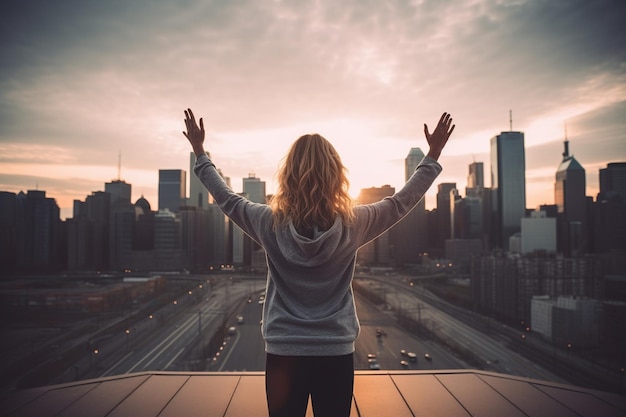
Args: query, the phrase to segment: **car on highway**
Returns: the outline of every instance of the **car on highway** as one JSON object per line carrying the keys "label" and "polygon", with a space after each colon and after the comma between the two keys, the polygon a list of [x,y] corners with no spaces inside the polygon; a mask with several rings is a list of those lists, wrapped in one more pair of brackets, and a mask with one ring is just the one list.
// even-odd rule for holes
{"label": "car on highway", "polygon": [[368,366],[370,370],[380,370],[380,365],[376,359],[368,359]]}
{"label": "car on highway", "polygon": [[431,361],[432,359],[431,355],[429,353],[425,353],[424,356],[426,360]]}
{"label": "car on highway", "polygon": [[234,326],[232,326],[228,328],[228,334],[231,335],[235,335],[237,331],[236,327]]}
{"label": "car on highway", "polygon": [[400,365],[404,368],[408,368],[409,367],[409,363],[405,360],[401,360],[403,361],[400,361]]}
{"label": "car on highway", "polygon": [[417,354],[413,352],[409,352],[405,355],[408,357],[409,361],[413,362],[417,362]]}

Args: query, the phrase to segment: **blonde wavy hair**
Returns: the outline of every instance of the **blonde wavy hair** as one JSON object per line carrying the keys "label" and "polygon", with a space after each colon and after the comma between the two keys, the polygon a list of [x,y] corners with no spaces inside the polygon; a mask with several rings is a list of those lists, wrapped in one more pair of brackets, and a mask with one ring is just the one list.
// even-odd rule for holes
{"label": "blonde wavy hair", "polygon": [[292,221],[297,230],[312,230],[315,225],[325,231],[331,227],[338,215],[342,217],[343,223],[350,224],[354,218],[353,207],[353,201],[348,193],[349,185],[346,169],[342,163],[339,155],[330,142],[318,134],[308,134],[302,136],[294,142],[284,160],[278,174],[278,188],[270,203],[275,219],[274,226],[280,225]]}

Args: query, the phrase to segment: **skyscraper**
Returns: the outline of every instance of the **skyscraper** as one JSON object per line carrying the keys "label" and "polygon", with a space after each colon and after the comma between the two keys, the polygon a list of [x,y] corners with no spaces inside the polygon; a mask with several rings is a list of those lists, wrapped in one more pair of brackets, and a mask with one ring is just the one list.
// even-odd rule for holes
{"label": "skyscraper", "polygon": [[0,270],[5,271],[10,271],[14,269],[16,265],[16,236],[17,232],[16,223],[16,194],[11,192],[4,191],[0,191]]}
{"label": "skyscraper", "polygon": [[174,169],[161,169],[159,173],[158,204],[158,210],[167,209],[176,214],[179,210],[180,206],[185,204],[186,194],[186,173],[184,170]]}
{"label": "skyscraper", "polygon": [[130,203],[131,199],[131,185],[122,180],[118,179],[105,184],[105,192],[111,194],[110,204],[113,206],[119,201],[123,201],[125,203]]}
{"label": "skyscraper", "polygon": [[451,219],[451,191],[456,189],[456,183],[440,183],[438,186],[438,191],[436,196],[437,202],[437,229],[435,245],[438,248],[443,249],[445,240],[452,238]]}
{"label": "skyscraper", "polygon": [[594,224],[594,252],[603,253],[612,253],[616,264],[621,263],[623,269],[626,270],[626,162],[609,163],[606,168],[599,169],[599,180],[600,188],[594,208],[593,220]]}
{"label": "skyscraper", "polygon": [[61,267],[60,251],[61,247],[60,241],[61,229],[60,210],[55,199],[46,197],[45,191],[37,190],[28,190],[26,194],[21,191],[16,197],[15,223],[17,232],[16,237],[16,267],[34,270],[47,270]]}
{"label": "skyscraper", "polygon": [[[422,199],[411,212],[410,212],[395,226],[390,231],[391,257],[396,264],[416,264],[420,262],[420,254],[426,251],[427,243],[427,230],[425,216],[425,199]],[[411,148],[405,160],[405,182],[409,180],[417,167],[424,157],[424,154],[420,148]]]}
{"label": "skyscraper", "polygon": [[[388,232],[381,235],[361,248],[358,253],[357,262],[362,265],[386,265],[390,263],[390,233]],[[361,190],[357,200],[359,204],[368,204],[377,202],[388,196],[392,196],[395,192],[395,188],[389,185],[385,185],[381,187],[372,187]]]}
{"label": "skyscraper", "polygon": [[190,174],[190,190],[189,205],[206,209],[209,201],[209,195],[208,191],[201,182],[195,173],[193,168],[195,164],[196,158],[194,153],[190,152],[189,170]]}
{"label": "skyscraper", "polygon": [[469,171],[467,179],[466,195],[476,195],[476,190],[480,190],[484,189],[484,168],[482,162],[474,162],[469,165]]}
{"label": "skyscraper", "polygon": [[131,203],[131,184],[119,179],[105,184],[105,192],[110,194],[109,242],[109,267],[116,269],[129,269],[132,263],[132,235],[135,217],[135,211],[134,207]]}
{"label": "skyscraper", "polygon": [[513,234],[521,232],[521,220],[525,215],[526,204],[525,191],[525,161],[524,132],[508,131],[500,134],[492,138],[490,143],[491,151],[491,178],[493,225],[492,241],[494,246],[508,250],[508,240]]}
{"label": "skyscraper", "polygon": [[111,208],[111,193],[96,191],[86,198],[84,202],[74,200],[73,218],[67,220],[68,238],[68,268],[72,270],[89,269],[98,270],[109,269],[109,253],[110,249],[109,245]]}
{"label": "skyscraper", "polygon": [[607,164],[607,167],[599,170],[599,180],[600,190],[598,198],[599,201],[606,201],[617,198],[623,203],[626,204],[626,162],[616,162]]}
{"label": "skyscraper", "polygon": [[569,154],[569,143],[566,138],[564,145],[563,159],[556,172],[555,191],[555,203],[557,207],[557,250],[568,256],[580,255],[585,252],[587,237],[586,231],[587,221],[586,180],[585,170],[573,156]]}
{"label": "skyscraper", "polygon": [[243,178],[243,193],[247,194],[248,199],[253,202],[260,203],[266,203],[266,183],[257,178],[254,173],[250,173],[248,178]]}
{"label": "skyscraper", "polygon": [[487,243],[484,235],[488,232],[487,224],[488,216],[486,201],[486,192],[484,182],[484,167],[483,162],[474,162],[469,165],[469,170],[467,180],[465,204],[467,224],[466,238],[479,238],[483,240],[483,244]]}

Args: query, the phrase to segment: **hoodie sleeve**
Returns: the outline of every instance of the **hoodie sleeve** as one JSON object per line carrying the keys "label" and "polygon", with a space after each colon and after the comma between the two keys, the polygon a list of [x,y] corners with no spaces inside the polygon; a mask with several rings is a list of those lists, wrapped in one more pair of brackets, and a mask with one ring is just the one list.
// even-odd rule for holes
{"label": "hoodie sleeve", "polygon": [[213,163],[206,154],[202,154],[197,159],[194,168],[195,173],[213,197],[223,213],[239,226],[245,233],[258,243],[260,243],[260,237],[267,221],[271,219],[271,210],[267,205],[252,202],[233,191],[225,182]]}
{"label": "hoodie sleeve", "polygon": [[419,164],[411,177],[403,187],[393,195],[375,203],[355,206],[355,212],[356,216],[355,229],[358,247],[362,246],[379,236],[398,222],[412,210],[423,197],[443,168],[436,160],[426,156]]}

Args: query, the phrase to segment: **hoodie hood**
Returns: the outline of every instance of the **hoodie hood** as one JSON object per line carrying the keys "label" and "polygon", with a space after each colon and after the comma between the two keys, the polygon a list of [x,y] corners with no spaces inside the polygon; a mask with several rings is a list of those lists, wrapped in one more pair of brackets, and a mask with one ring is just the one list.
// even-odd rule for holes
{"label": "hoodie hood", "polygon": [[276,235],[278,245],[284,257],[293,264],[305,267],[312,267],[321,265],[329,261],[334,254],[340,243],[343,233],[343,222],[341,217],[337,216],[333,224],[328,230],[324,231],[316,232],[313,239],[300,235],[291,221],[284,225],[278,228]]}

